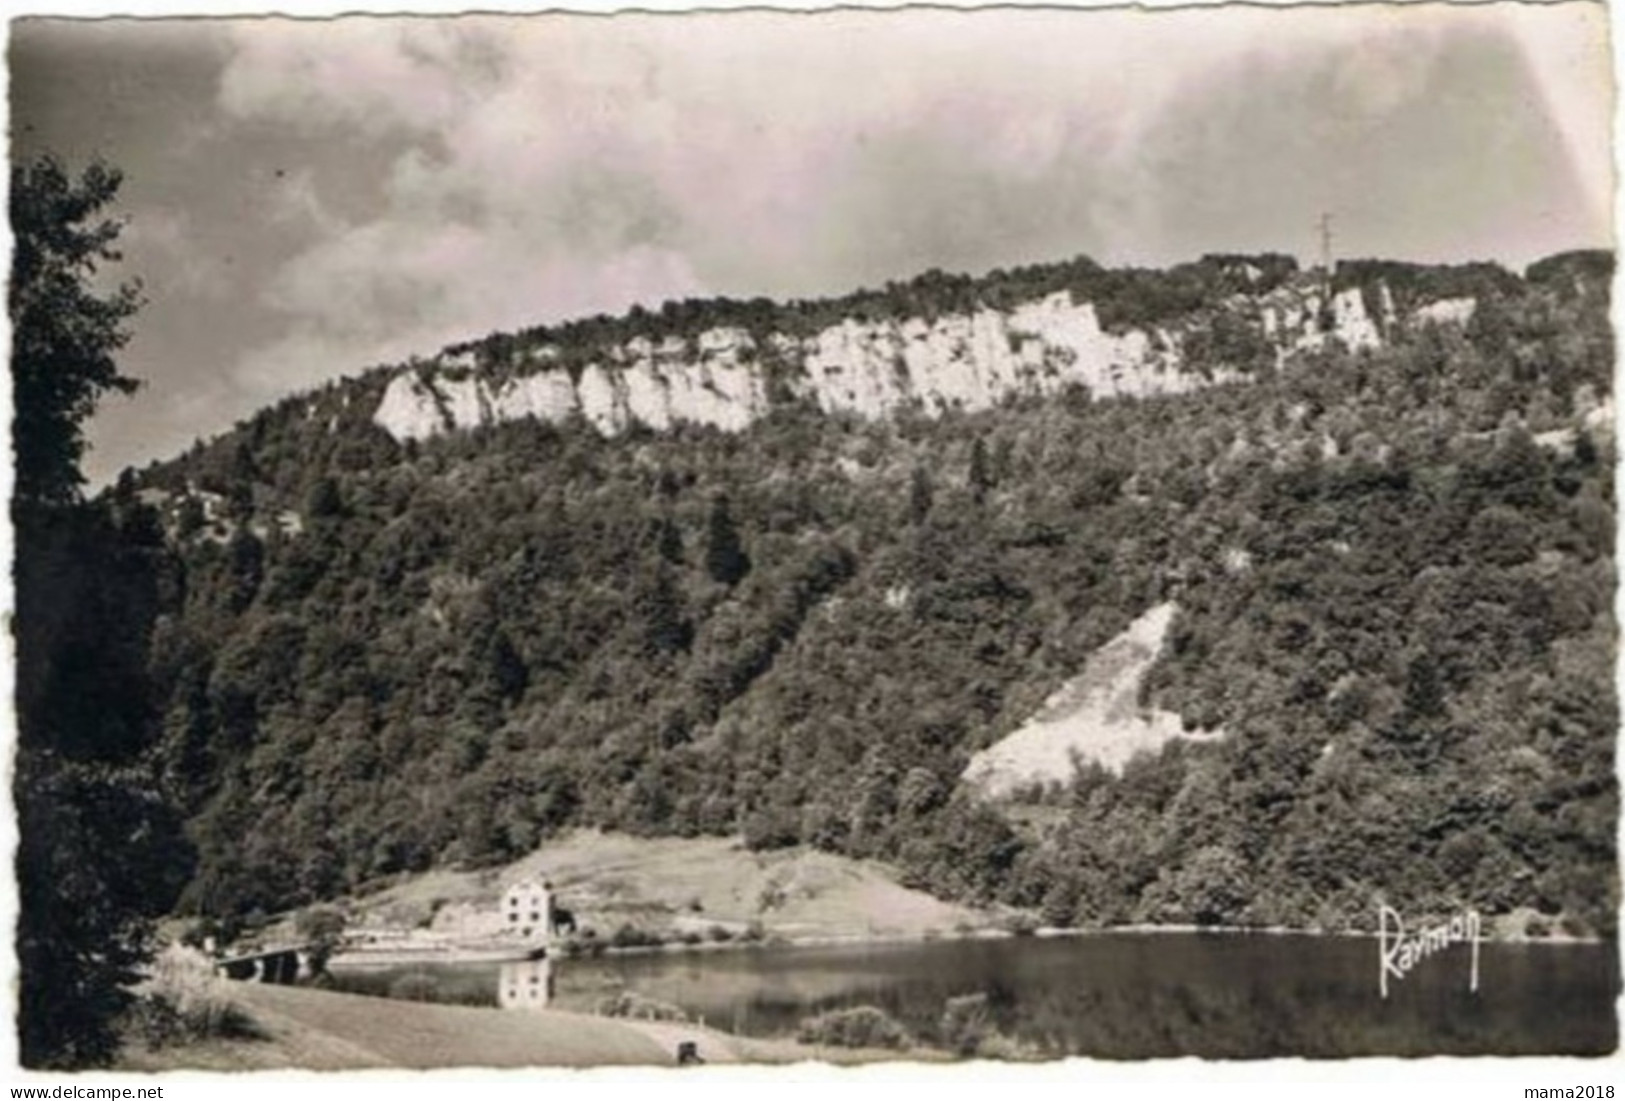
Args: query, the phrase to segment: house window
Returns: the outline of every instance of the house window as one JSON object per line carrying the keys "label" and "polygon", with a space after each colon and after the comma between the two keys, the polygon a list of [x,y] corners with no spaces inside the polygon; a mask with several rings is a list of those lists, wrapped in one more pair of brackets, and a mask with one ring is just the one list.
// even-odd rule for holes
{"label": "house window", "polygon": [[533,911],[530,916],[530,920],[533,922],[536,922],[540,920],[539,912]]}
{"label": "house window", "polygon": [[516,912],[511,912],[508,916],[510,923],[516,923],[519,919],[519,914]]}

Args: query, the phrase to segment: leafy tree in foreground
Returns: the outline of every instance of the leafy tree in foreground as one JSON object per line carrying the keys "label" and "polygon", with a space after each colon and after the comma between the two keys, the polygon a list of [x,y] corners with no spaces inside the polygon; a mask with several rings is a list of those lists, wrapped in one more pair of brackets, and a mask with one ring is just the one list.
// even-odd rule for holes
{"label": "leafy tree in foreground", "polygon": [[151,919],[164,911],[191,871],[172,816],[153,783],[148,750],[156,716],[146,677],[147,641],[164,554],[152,524],[135,500],[81,502],[83,425],[101,394],[136,387],[118,371],[112,355],[129,337],[123,323],[138,306],[133,284],[100,298],[91,284],[99,262],[118,258],[113,246],[120,224],[100,218],[121,180],[116,170],[95,163],[75,183],[57,160],[47,158],[12,169],[10,209],[15,245],[8,304],[14,335],[12,359],[17,475],[15,494],[19,741],[14,784],[21,838],[17,852],[20,1057],[27,1066],[69,1068],[107,1064],[117,1051],[116,1017],[129,1000],[126,988],[150,952]]}
{"label": "leafy tree in foreground", "polygon": [[100,264],[121,259],[114,245],[123,224],[101,216],[121,185],[121,173],[103,163],[92,163],[76,184],[59,161],[49,155],[31,163],[13,166],[9,206],[14,241],[8,309],[13,328],[14,423],[17,503],[68,503],[77,500],[84,479],[79,467],[85,448],[82,426],[106,391],[133,392],[140,383],[119,373],[114,355],[130,337],[125,323],[141,305],[139,283],[124,283],[108,295],[97,295],[92,282]]}

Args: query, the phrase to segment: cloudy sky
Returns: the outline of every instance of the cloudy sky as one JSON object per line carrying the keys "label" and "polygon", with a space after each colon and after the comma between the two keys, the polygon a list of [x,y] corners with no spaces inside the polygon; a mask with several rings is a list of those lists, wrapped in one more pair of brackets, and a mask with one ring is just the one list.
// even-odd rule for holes
{"label": "cloudy sky", "polygon": [[1603,6],[1583,3],[1161,11],[996,10],[327,20],[21,21],[12,24],[8,58],[13,158],[54,151],[76,167],[97,154],[124,169],[125,272],[143,279],[148,299],[123,364],[148,384],[134,399],[111,397],[93,425],[92,478],[172,453],[287,393],[474,335],[676,297],[834,294],[935,268],[971,272],[1086,253],[1105,263],[1165,264],[1216,250],[1314,252],[1318,214],[1333,213],[1338,254],[1429,260],[1495,259],[1516,267],[1556,250],[1611,244],[1610,69]]}

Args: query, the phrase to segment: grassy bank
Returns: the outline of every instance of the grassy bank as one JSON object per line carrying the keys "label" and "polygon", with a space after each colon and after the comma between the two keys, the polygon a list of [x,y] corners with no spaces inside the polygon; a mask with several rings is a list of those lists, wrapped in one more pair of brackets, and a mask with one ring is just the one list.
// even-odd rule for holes
{"label": "grassy bank", "polygon": [[695,1025],[615,1019],[549,1010],[510,1011],[395,1001],[295,987],[244,983],[233,984],[230,994],[258,1032],[255,1037],[215,1038],[155,1050],[130,1047],[121,1062],[124,1069],[149,1071],[310,1069],[347,1070],[372,1068],[673,1066],[678,1042],[694,1041],[707,1064],[819,1061],[851,1064],[900,1059],[942,1059],[943,1053],[831,1047],[737,1037]]}

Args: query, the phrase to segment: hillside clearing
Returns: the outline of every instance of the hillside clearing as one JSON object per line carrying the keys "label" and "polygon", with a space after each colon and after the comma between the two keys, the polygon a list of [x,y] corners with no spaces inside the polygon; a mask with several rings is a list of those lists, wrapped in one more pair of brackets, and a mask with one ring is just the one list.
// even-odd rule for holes
{"label": "hillside clearing", "polygon": [[1095,763],[1117,775],[1136,753],[1154,753],[1168,742],[1180,738],[1205,739],[1221,736],[1222,731],[1187,732],[1180,717],[1172,712],[1141,708],[1137,697],[1144,677],[1156,660],[1178,609],[1172,602],[1155,606],[1088,658],[1083,671],[1050,696],[1039,711],[1008,737],[974,755],[964,773],[965,781],[989,798],[1006,797],[1028,786],[1070,782],[1077,765]]}

